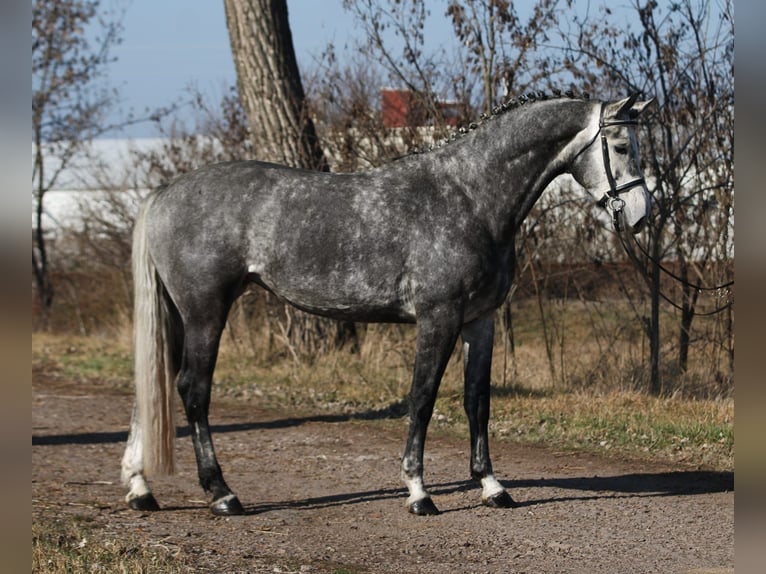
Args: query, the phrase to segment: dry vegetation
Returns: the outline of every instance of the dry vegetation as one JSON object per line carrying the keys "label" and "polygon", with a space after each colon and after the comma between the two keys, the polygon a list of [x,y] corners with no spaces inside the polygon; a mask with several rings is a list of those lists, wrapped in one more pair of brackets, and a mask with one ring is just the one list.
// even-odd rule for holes
{"label": "dry vegetation", "polygon": [[139,541],[117,536],[107,540],[98,540],[98,533],[91,529],[87,519],[75,516],[50,522],[32,523],[32,572],[67,573],[81,572],[110,574],[118,572],[122,573],[139,574],[154,572],[161,572],[171,574],[189,572],[192,566],[182,559],[172,556],[162,548],[148,547]]}
{"label": "dry vegetation", "polygon": [[[516,348],[512,357],[498,334],[493,367],[493,411],[490,429],[495,440],[543,443],[558,449],[581,449],[620,457],[657,459],[722,470],[733,470],[734,439],[733,422],[734,402],[729,388],[705,379],[704,370],[681,375],[674,396],[654,397],[639,388],[642,375],[641,356],[633,356],[628,345],[613,348],[607,362],[595,342],[584,337],[578,321],[569,336],[578,343],[566,348],[559,362],[567,366],[568,382],[552,379],[544,347],[533,316],[526,318],[523,305],[517,321]],[[313,358],[289,351],[284,341],[270,340],[266,321],[247,323],[243,312],[234,313],[225,334],[213,387],[217,402],[243,401],[280,410],[295,409],[361,415],[386,410],[403,419],[414,354],[414,327],[406,326],[372,325],[362,331],[358,350],[338,349]],[[131,359],[128,323],[110,335],[79,336],[37,333],[33,337],[33,371],[92,384],[108,381],[131,393]],[[458,435],[468,433],[462,407],[462,358],[459,344],[443,379],[432,426]],[[684,392],[684,384],[694,393]]]}

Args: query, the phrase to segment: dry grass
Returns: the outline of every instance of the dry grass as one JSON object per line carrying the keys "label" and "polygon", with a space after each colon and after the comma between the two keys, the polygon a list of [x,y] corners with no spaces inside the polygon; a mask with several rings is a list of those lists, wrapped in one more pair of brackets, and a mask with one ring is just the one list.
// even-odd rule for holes
{"label": "dry grass", "polygon": [[56,574],[87,573],[110,573],[139,574],[152,572],[175,573],[182,573],[191,571],[193,563],[180,556],[171,554],[167,549],[156,545],[146,546],[128,537],[117,539],[103,539],[95,527],[91,527],[86,519],[75,516],[48,520],[32,521],[32,572]]}
{"label": "dry grass", "polygon": [[[630,378],[620,381],[618,367],[631,377],[636,375],[626,365],[631,359],[622,358],[614,368],[615,385],[561,385],[547,376],[545,352],[539,345],[519,344],[514,361],[503,361],[504,346],[498,344],[493,371],[492,433],[495,439],[547,444],[555,448],[586,450],[619,457],[652,459],[725,470],[734,469],[734,403],[731,397],[692,399],[683,396],[653,397],[632,388]],[[232,343],[231,334],[225,338],[216,372],[214,391],[219,400],[255,401],[260,406],[282,409],[299,408],[328,412],[361,413],[392,409],[398,413],[408,391],[414,354],[414,328],[373,326],[362,339],[359,352],[336,351],[310,361],[295,360],[288,352],[276,352],[269,356],[246,345]],[[130,392],[131,362],[129,338],[67,337],[35,333],[33,337],[33,368],[55,375],[94,383],[111,382],[111,386]],[[465,436],[467,427],[462,405],[462,357],[458,346],[445,373],[432,425],[437,428]]]}
{"label": "dry grass", "polygon": [[718,470],[734,470],[733,400],[729,399],[700,401],[669,398],[665,399],[629,392],[616,392],[600,395],[578,392],[562,392],[542,396],[520,392],[512,396],[499,397],[494,400],[491,430],[496,437],[542,443],[555,448],[594,451],[602,454],[628,458],[651,459],[714,468]]}

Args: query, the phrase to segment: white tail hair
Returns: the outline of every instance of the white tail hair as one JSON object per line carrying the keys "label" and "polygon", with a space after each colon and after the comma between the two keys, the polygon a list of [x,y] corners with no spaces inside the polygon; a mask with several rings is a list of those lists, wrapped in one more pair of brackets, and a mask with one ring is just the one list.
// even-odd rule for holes
{"label": "white tail hair", "polygon": [[171,347],[173,339],[172,326],[167,306],[170,304],[149,252],[146,230],[146,215],[154,196],[150,196],[143,206],[136,221],[133,236],[132,261],[134,285],[134,371],[138,422],[142,431],[144,472],[148,475],[165,475],[174,473],[174,444],[175,434],[174,405],[176,368],[174,364]]}

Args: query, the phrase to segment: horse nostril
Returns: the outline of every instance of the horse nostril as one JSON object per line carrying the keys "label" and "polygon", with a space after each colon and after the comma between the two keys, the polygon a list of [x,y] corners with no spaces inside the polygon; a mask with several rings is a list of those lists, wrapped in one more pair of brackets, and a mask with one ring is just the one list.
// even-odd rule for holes
{"label": "horse nostril", "polygon": [[644,216],[639,219],[633,226],[633,233],[637,233],[641,231],[644,227],[646,223],[646,217]]}

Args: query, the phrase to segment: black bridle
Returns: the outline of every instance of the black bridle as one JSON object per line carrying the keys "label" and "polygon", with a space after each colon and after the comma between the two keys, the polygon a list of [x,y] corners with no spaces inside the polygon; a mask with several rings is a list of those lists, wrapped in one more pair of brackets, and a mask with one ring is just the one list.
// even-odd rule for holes
{"label": "black bridle", "polygon": [[604,128],[616,126],[633,126],[638,125],[637,119],[615,119],[605,120],[604,113],[606,103],[601,104],[598,130],[589,143],[577,154],[578,156],[589,148],[600,135],[602,157],[609,188],[597,202],[600,207],[607,208],[611,211],[614,225],[616,231],[621,231],[620,215],[625,205],[624,200],[619,196],[635,187],[645,185],[645,180],[642,176],[618,185],[612,172],[608,143]]}

